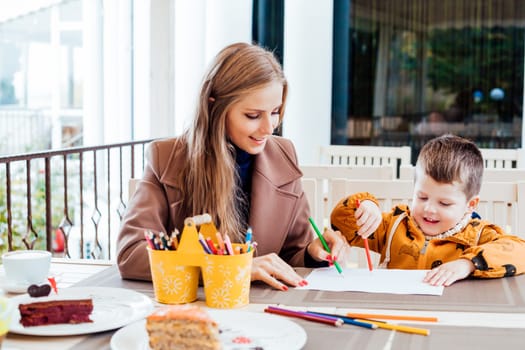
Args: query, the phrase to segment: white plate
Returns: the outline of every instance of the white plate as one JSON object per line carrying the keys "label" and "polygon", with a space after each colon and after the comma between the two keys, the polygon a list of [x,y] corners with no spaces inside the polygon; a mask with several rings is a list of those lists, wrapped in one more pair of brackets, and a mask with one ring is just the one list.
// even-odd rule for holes
{"label": "white plate", "polygon": [[[59,336],[85,334],[110,330],[118,328],[143,318],[153,311],[153,304],[150,298],[140,293],[130,290],[119,288],[95,287],[72,287],[59,289],[59,294],[57,295],[52,291],[49,297],[39,298],[32,298],[27,294],[22,295],[11,298],[15,303],[15,311],[13,315],[9,331],[13,333],[42,336]],[[20,304],[57,299],[84,299],[87,298],[92,298],[93,302],[93,311],[90,317],[93,323],[65,324],[25,327],[20,324],[20,314],[18,310],[18,305]]]}
{"label": "white plate", "polygon": [[[209,314],[219,325],[221,332],[221,341],[225,350],[242,350],[255,349],[259,346],[265,350],[297,350],[302,348],[306,344],[307,336],[303,328],[294,322],[278,316],[261,313],[249,312],[230,310],[218,310],[208,309]],[[124,327],[117,331],[111,338],[111,350],[149,350],[148,337],[145,327],[145,320],[141,320]],[[248,344],[237,343],[233,340],[244,338],[251,340]]]}

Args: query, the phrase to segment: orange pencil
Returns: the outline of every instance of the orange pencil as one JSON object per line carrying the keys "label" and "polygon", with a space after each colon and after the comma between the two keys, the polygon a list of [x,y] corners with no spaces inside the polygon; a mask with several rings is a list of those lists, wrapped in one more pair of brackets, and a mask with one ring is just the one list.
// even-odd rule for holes
{"label": "orange pencil", "polygon": [[[370,249],[368,244],[368,240],[367,238],[363,238],[365,249],[369,271],[372,271],[373,269],[372,261],[371,260]],[[356,205],[358,209],[360,205],[360,203],[359,199],[356,199]]]}

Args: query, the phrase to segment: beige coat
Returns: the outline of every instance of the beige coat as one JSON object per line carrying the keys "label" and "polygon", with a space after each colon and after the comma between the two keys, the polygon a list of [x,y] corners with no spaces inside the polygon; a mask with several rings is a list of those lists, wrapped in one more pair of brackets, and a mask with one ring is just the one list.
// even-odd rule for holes
{"label": "beige coat", "polygon": [[[310,212],[307,200],[302,188],[301,179],[302,174],[297,165],[297,157],[292,143],[284,138],[273,136],[268,140],[263,152],[255,156],[253,174],[249,223],[253,231],[253,240],[257,242],[256,255],[262,256],[274,252],[292,266],[304,266],[304,254],[307,244],[314,238],[308,219]],[[117,243],[117,262],[123,278],[146,280],[151,280],[151,277],[144,233],[146,229],[156,232],[170,232],[175,228],[182,232],[185,217],[182,211],[181,194],[175,176],[181,164],[186,161],[181,151],[180,139],[155,140],[148,148],[147,163],[143,178],[138,185],[123,219]]]}

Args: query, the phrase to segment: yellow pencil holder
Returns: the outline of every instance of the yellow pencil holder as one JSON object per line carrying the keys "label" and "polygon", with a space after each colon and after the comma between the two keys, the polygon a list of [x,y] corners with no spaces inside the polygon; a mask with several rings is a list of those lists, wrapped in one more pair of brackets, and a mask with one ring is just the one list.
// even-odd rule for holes
{"label": "yellow pencil holder", "polygon": [[[206,303],[209,307],[220,308],[237,308],[248,304],[251,279],[251,272],[253,257],[253,251],[231,255],[221,255],[207,254],[199,242],[197,229],[199,225],[199,232],[206,238],[210,238],[216,245],[217,241],[216,234],[217,230],[208,214],[185,219],[185,225],[180,238],[180,242],[177,250],[158,250],[147,248],[148,252],[155,298],[158,302],[166,304],[175,304],[188,303],[196,300],[199,280],[199,275],[202,269],[202,273]],[[233,248],[241,247],[244,252],[247,247],[243,244],[232,244]]]}
{"label": "yellow pencil holder", "polygon": [[158,250],[153,250],[148,247],[148,252],[155,298],[158,302],[166,304],[181,304],[193,302],[197,299],[197,294],[200,270],[200,268],[195,266],[188,266],[173,264],[176,259],[177,251]]}
{"label": "yellow pencil holder", "polygon": [[205,255],[203,261],[202,270],[206,302],[207,306],[215,308],[236,308],[244,306],[249,303],[249,296],[251,280],[251,270],[253,258],[253,250],[249,252],[235,255]]}

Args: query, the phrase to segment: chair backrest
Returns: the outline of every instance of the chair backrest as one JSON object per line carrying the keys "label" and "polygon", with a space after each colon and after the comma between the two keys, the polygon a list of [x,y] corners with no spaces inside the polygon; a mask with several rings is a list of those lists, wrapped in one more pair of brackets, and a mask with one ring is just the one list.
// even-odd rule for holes
{"label": "chair backrest", "polygon": [[320,163],[325,164],[341,165],[360,166],[370,166],[393,165],[397,168],[398,164],[411,164],[411,148],[408,146],[369,146],[347,145],[331,145],[321,147],[320,152]]}
{"label": "chair backrest", "polygon": [[306,194],[314,220],[320,225],[327,225],[326,219],[329,215],[330,208],[325,204],[332,201],[327,197],[331,196],[332,179],[340,178],[345,179],[379,179],[390,180],[394,179],[395,173],[395,169],[393,165],[377,166],[362,166],[356,167],[332,165],[322,165],[304,166],[299,166],[303,174],[303,188]]}
{"label": "chair backrest", "polygon": [[327,204],[331,207],[330,212],[339,200],[347,196],[359,192],[368,192],[374,195],[378,201],[381,207],[381,210],[386,211],[390,209],[396,204],[402,203],[407,204],[411,203],[413,191],[413,181],[409,180],[367,180],[357,180],[335,179],[332,182],[332,202]]}
{"label": "chair backrest", "polygon": [[[506,230],[506,232],[525,238],[525,182],[498,182],[484,181],[480,193],[480,202],[477,211],[483,219],[490,221]],[[378,200],[383,211],[390,210],[395,204],[399,203],[410,204],[412,199],[413,187],[413,180],[356,180],[334,179],[332,182],[332,195],[333,201],[326,204],[332,208],[341,199],[353,193],[366,191],[372,193]]]}
{"label": "chair backrest", "polygon": [[481,153],[482,153],[485,165],[485,168],[509,169],[512,168],[525,168],[524,154],[525,150],[521,148],[517,149],[496,149],[480,148]]}
{"label": "chair backrest", "polygon": [[[520,169],[516,168],[485,168],[483,176],[483,182],[514,182],[525,181],[525,168]],[[399,175],[399,179],[408,180],[414,180],[414,175],[415,167],[411,165],[405,165],[400,167]]]}

